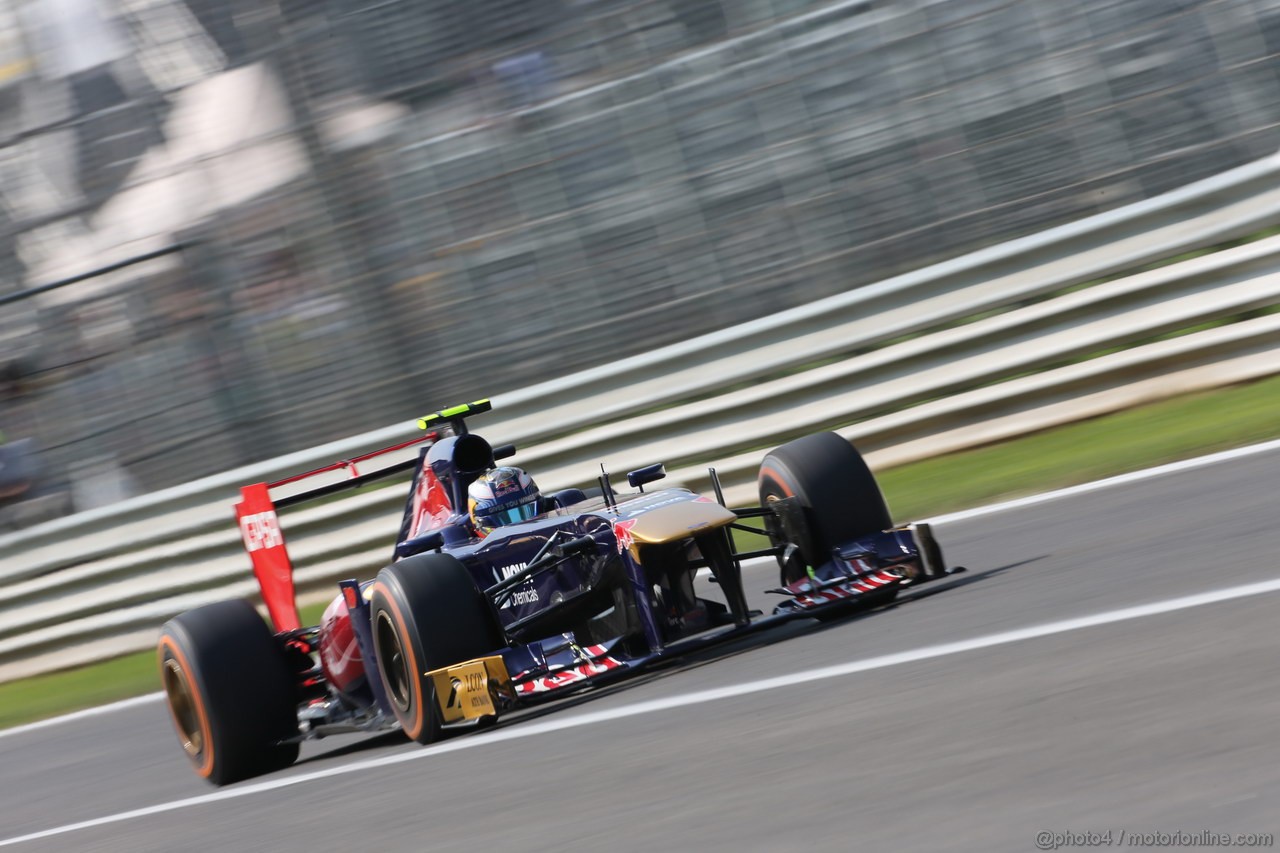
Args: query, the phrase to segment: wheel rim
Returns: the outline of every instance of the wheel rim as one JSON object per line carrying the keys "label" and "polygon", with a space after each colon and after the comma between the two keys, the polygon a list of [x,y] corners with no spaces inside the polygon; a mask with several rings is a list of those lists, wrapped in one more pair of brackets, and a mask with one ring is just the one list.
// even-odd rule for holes
{"label": "wheel rim", "polygon": [[[764,519],[765,532],[772,547],[784,547],[793,543],[787,538],[777,517],[773,515],[767,515]],[[803,557],[800,566],[789,566],[781,553],[776,556],[780,572],[780,582],[784,585],[805,576],[807,572],[807,566],[803,565]],[[767,507],[771,507],[785,498],[781,495],[771,492],[763,495],[763,504]]]}
{"label": "wheel rim", "polygon": [[[766,535],[769,539],[772,546],[777,546],[787,544],[776,516],[772,515],[766,515],[763,520]],[[768,508],[772,508],[772,505],[777,503],[782,499],[780,495],[772,493],[767,493],[764,502]]]}
{"label": "wheel rim", "polygon": [[167,658],[164,663],[164,686],[177,726],[184,751],[192,757],[200,756],[204,746],[203,734],[190,681],[180,665],[174,658]]}
{"label": "wheel rim", "polygon": [[385,678],[387,687],[393,701],[401,711],[407,711],[411,704],[408,667],[401,643],[399,634],[386,611],[377,612],[375,640],[379,663]]}

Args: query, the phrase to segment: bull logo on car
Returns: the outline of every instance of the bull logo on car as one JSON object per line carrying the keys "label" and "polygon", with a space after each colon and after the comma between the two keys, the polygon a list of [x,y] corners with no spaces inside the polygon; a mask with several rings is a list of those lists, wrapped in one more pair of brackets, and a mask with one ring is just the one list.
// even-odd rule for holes
{"label": "bull logo on car", "polygon": [[628,520],[615,522],[613,526],[613,531],[617,541],[617,550],[620,554],[634,545],[634,537],[632,533],[632,529],[636,524],[638,519],[632,519]]}

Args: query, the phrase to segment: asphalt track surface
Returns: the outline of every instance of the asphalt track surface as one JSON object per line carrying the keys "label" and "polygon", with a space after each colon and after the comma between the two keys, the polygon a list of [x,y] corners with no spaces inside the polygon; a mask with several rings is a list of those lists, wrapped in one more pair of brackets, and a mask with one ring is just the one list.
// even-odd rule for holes
{"label": "asphalt track surface", "polygon": [[[1280,833],[1280,541],[1275,484],[1280,481],[1280,448],[1263,453],[938,525],[948,558],[971,572],[916,591],[895,606],[831,625],[802,620],[627,682],[508,719],[490,732],[458,736],[427,750],[393,736],[333,738],[307,745],[297,766],[275,776],[218,790],[196,779],[179,751],[162,703],[156,700],[0,737],[0,845],[23,851],[336,850],[874,850],[1035,850],[1039,833],[1107,833],[1167,832]],[[748,588],[769,586],[773,574],[764,567],[750,570]]]}

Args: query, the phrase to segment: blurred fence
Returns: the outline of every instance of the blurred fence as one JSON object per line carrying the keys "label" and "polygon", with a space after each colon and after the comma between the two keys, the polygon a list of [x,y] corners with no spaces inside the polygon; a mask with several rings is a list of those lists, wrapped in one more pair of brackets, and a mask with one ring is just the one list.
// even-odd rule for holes
{"label": "blurred fence", "polygon": [[[42,448],[54,512],[82,510],[399,421],[458,397],[501,392],[835,295],[928,263],[1134,201],[1267,154],[1280,144],[1280,0],[903,0],[820,3],[809,0],[305,0],[45,0],[0,7],[0,297],[176,244],[182,253],[0,305],[0,428],[10,438],[34,437]],[[4,515],[9,524],[39,520],[38,513]]]}
{"label": "blurred fence", "polygon": [[[1183,256],[1192,248],[1249,234],[1280,216],[1279,154],[1165,195],[835,296],[774,316],[496,397],[495,412],[474,425],[497,443],[516,442],[519,461],[549,490],[590,483],[602,461],[616,474],[660,460],[672,466],[671,482],[707,488],[706,463],[716,464],[735,506],[752,501],[757,466],[766,448],[801,433],[835,427],[858,443],[875,468],[943,453],[1170,396],[1280,372],[1280,235],[1140,272],[1155,261]],[[164,618],[198,605],[256,590],[230,510],[238,485],[275,479],[409,437],[415,431],[405,423],[0,537],[0,582],[9,594],[0,601],[0,681],[148,647]],[[288,512],[283,520],[301,595],[328,597],[340,577],[369,577],[389,559],[404,488],[388,487]]]}

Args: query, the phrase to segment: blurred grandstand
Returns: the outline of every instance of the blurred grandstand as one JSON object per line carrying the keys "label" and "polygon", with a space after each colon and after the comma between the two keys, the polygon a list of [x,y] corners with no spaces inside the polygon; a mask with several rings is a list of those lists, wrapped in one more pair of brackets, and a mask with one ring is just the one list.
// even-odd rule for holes
{"label": "blurred grandstand", "polygon": [[406,419],[440,402],[493,393],[794,306],[982,246],[1157,194],[1272,152],[1280,145],[1280,0],[590,0],[0,0],[0,377],[0,428],[10,443],[33,438],[43,485],[0,506],[0,525],[30,523]]}

